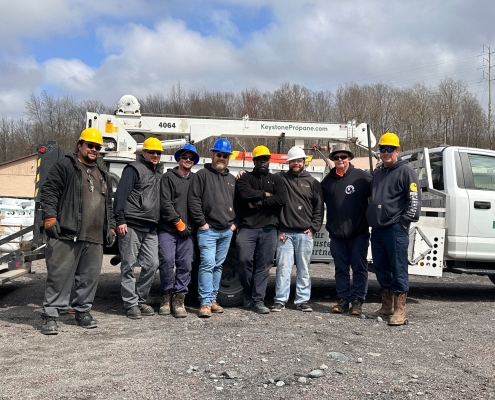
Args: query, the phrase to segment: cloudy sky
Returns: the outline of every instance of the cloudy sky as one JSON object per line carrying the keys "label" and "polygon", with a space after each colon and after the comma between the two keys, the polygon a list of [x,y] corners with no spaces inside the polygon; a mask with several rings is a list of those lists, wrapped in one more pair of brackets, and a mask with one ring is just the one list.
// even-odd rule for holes
{"label": "cloudy sky", "polygon": [[139,96],[160,92],[167,94],[172,85],[179,83],[187,90],[200,89],[238,92],[247,87],[256,87],[262,91],[275,89],[285,82],[300,84],[314,90],[333,90],[347,82],[361,84],[381,82],[403,87],[420,81],[432,86],[445,77],[464,80],[483,105],[488,102],[487,65],[488,52],[484,45],[495,47],[495,1],[489,0],[144,0],[0,0],[0,115],[12,118],[23,117],[27,96],[45,90],[57,96],[69,95],[77,100],[96,99],[113,106],[124,93]]}

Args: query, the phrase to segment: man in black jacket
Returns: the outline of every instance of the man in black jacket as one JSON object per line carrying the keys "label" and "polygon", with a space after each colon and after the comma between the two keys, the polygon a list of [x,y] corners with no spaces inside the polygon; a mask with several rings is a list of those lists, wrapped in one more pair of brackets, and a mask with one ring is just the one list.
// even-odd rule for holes
{"label": "man in black jacket", "polygon": [[296,269],[296,290],[294,303],[297,309],[306,312],[311,312],[312,308],[309,303],[311,292],[310,261],[313,249],[313,235],[320,230],[323,220],[324,207],[320,183],[305,170],[305,162],[307,157],[302,148],[295,146],[288,151],[289,171],[279,173],[287,187],[288,197],[286,204],[282,207],[280,215],[280,227],[278,236],[276,262],[277,260],[276,283],[276,292],[272,312],[280,311],[284,308],[290,293],[291,272],[295,261]]}
{"label": "man in black jacket", "polygon": [[387,132],[381,136],[379,141],[380,155],[382,166],[376,170],[371,183],[371,196],[366,215],[368,223],[372,227],[371,244],[375,273],[382,290],[382,307],[375,312],[368,314],[368,316],[385,318],[391,316],[388,325],[394,326],[407,324],[406,311],[406,301],[409,288],[408,277],[408,259],[409,229],[411,222],[418,221],[421,209],[421,193],[418,189],[419,184],[417,174],[406,161],[399,159],[400,140],[393,132]]}
{"label": "man in black jacket", "polygon": [[280,210],[287,200],[287,190],[280,176],[269,173],[270,150],[264,146],[257,146],[252,152],[254,165],[253,171],[244,173],[236,182],[236,212],[239,222],[239,229],[236,240],[236,248],[239,267],[240,280],[244,290],[244,307],[251,308],[256,312],[262,314],[267,314],[271,311],[265,306],[264,301],[270,268],[272,267],[275,253]]}
{"label": "man in black jacket", "polygon": [[[162,143],[156,138],[149,137],[143,144],[143,150],[137,161],[127,165],[124,169],[115,194],[114,210],[119,238],[119,249],[121,257],[121,294],[127,317],[133,319],[139,319],[143,316],[154,316],[154,309],[146,303],[158,264],[158,245],[157,226],[160,215],[160,179],[163,173],[163,165],[159,164],[162,151]],[[136,281],[134,269],[138,265],[141,269],[139,277]]]}
{"label": "man in black jacket", "polygon": [[103,142],[101,133],[94,128],[88,128],[82,132],[77,145],[77,154],[67,155],[53,166],[49,173],[46,182],[42,185],[40,200],[44,215],[44,227],[47,238],[45,255],[47,268],[47,274],[45,294],[43,305],[41,333],[48,335],[58,334],[58,327],[56,321],[61,311],[68,308],[72,286],[75,281],[75,297],[72,302],[76,321],[82,328],[97,328],[97,322],[90,314],[101,270],[104,244],[111,246],[115,241],[115,225],[110,194],[111,190],[107,174],[96,161]]}
{"label": "man in black jacket", "polygon": [[200,302],[199,317],[204,318],[210,318],[212,313],[222,313],[223,309],[217,302],[217,296],[222,274],[222,265],[227,255],[233,233],[236,229],[236,225],[234,208],[235,178],[230,174],[228,169],[229,157],[232,152],[230,143],[226,138],[221,138],[216,141],[211,149],[211,156],[212,162],[207,164],[195,174],[189,188],[188,205],[191,218],[198,230],[197,236],[200,253],[200,263],[198,273],[198,293]]}
{"label": "man in black jacket", "polygon": [[187,293],[191,277],[191,271],[194,254],[194,248],[191,223],[187,206],[188,189],[193,176],[191,168],[199,162],[199,156],[194,145],[187,144],[175,152],[174,157],[178,163],[177,167],[168,170],[163,176],[160,183],[160,216],[158,237],[159,241],[159,255],[160,286],[162,298],[159,311],[159,315],[168,315],[172,312],[175,317],[180,318],[188,317],[184,305],[184,300]]}
{"label": "man in black jacket", "polygon": [[[367,254],[369,243],[369,229],[366,219],[366,212],[369,194],[369,184],[372,178],[370,174],[362,170],[357,169],[349,162],[354,156],[347,144],[340,143],[333,146],[329,158],[334,161],[335,165],[321,183],[327,211],[327,218],[326,227],[330,237],[330,250],[334,261],[336,286],[338,301],[332,310],[336,313],[347,313],[349,309],[349,303],[353,303],[349,314],[359,316],[362,312],[362,305],[366,297],[368,285]],[[352,287],[350,283],[349,266],[352,270]]]}

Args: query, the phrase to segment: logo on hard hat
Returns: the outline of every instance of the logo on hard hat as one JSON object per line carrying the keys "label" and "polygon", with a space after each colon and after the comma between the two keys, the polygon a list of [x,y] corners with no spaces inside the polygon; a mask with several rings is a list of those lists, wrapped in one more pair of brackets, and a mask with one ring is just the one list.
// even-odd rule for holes
{"label": "logo on hard hat", "polygon": [[355,189],[353,185],[348,185],[345,189],[345,193],[347,194],[351,194],[355,192]]}

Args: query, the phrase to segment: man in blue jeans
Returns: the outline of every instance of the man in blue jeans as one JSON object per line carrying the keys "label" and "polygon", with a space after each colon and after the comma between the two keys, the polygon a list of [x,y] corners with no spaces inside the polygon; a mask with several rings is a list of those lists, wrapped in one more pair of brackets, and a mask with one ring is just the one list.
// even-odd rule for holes
{"label": "man in blue jeans", "polygon": [[[344,143],[334,145],[329,156],[335,165],[321,183],[324,199],[327,209],[327,215],[326,228],[329,233],[331,254],[335,264],[335,279],[338,302],[331,310],[335,313],[349,313],[349,302],[351,304],[350,315],[360,316],[367,292],[368,286],[368,275],[367,254],[369,243],[369,228],[365,215],[368,203],[370,181],[372,177],[368,172],[355,168],[350,161],[355,157],[348,145]],[[352,272],[352,283],[351,285],[350,268]]]}
{"label": "man in blue jeans", "polygon": [[312,312],[312,307],[308,304],[311,294],[310,261],[313,249],[313,235],[320,230],[322,224],[324,211],[321,187],[320,183],[305,170],[305,162],[307,157],[302,148],[295,146],[289,150],[288,155],[289,171],[279,173],[287,189],[288,198],[280,213],[280,226],[278,235],[276,255],[277,268],[276,273],[276,294],[271,312],[278,312],[282,310],[289,298],[291,278],[291,273],[295,260],[296,270],[296,289],[294,302],[296,309],[305,312]]}
{"label": "man in blue jeans", "polygon": [[421,205],[421,194],[418,190],[418,176],[406,161],[400,160],[398,155],[400,144],[399,138],[393,133],[387,132],[381,136],[378,144],[380,149],[380,158],[383,164],[374,174],[371,184],[371,195],[366,215],[368,223],[372,227],[371,244],[375,273],[382,290],[382,307],[375,312],[367,314],[371,317],[391,317],[388,324],[393,326],[407,324],[406,311],[406,301],[409,288],[408,283],[408,252],[409,238],[408,233],[411,222],[415,222],[419,220]]}
{"label": "man in blue jeans", "polygon": [[265,306],[264,302],[270,269],[273,265],[275,253],[280,210],[287,200],[287,190],[280,176],[269,173],[270,150],[265,146],[257,146],[252,152],[254,167],[253,171],[244,173],[237,181],[236,192],[236,211],[239,222],[239,230],[236,240],[236,249],[239,266],[239,277],[244,290],[244,306],[260,314],[269,314],[270,310]]}
{"label": "man in blue jeans", "polygon": [[198,316],[202,318],[209,318],[212,313],[222,313],[223,309],[216,300],[222,273],[222,265],[227,255],[233,233],[236,229],[234,207],[235,177],[229,173],[228,166],[230,156],[232,152],[230,143],[226,138],[221,138],[216,141],[211,149],[211,163],[205,164],[204,168],[196,173],[191,182],[188,197],[188,205],[191,218],[198,229],[197,236],[200,253],[200,262],[198,274],[198,290],[200,305]]}

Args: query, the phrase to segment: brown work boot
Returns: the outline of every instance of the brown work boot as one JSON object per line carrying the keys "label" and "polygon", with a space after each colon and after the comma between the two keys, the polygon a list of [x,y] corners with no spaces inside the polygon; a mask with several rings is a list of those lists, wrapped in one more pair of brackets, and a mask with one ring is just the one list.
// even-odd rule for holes
{"label": "brown work boot", "polygon": [[406,306],[407,292],[403,292],[397,296],[394,295],[394,313],[387,324],[391,326],[407,325],[408,321],[406,317]]}
{"label": "brown work boot", "polygon": [[212,302],[211,307],[211,312],[214,313],[223,313],[224,311],[223,307],[222,307],[216,302]]}
{"label": "brown work boot", "polygon": [[169,315],[171,312],[171,301],[172,295],[170,290],[168,290],[162,296],[161,302],[159,310],[159,315]]}
{"label": "brown work boot", "polygon": [[382,292],[382,305],[380,309],[374,312],[369,313],[367,317],[374,318],[380,317],[383,318],[387,318],[394,314],[394,296],[393,292],[389,289],[384,289]]}
{"label": "brown work boot", "polygon": [[187,317],[187,313],[184,306],[185,294],[177,293],[173,295],[172,304],[172,312],[176,318],[183,318]]}
{"label": "brown work boot", "polygon": [[198,317],[203,318],[207,318],[211,317],[211,305],[207,304],[203,304],[205,305],[201,305],[201,306],[198,313]]}

